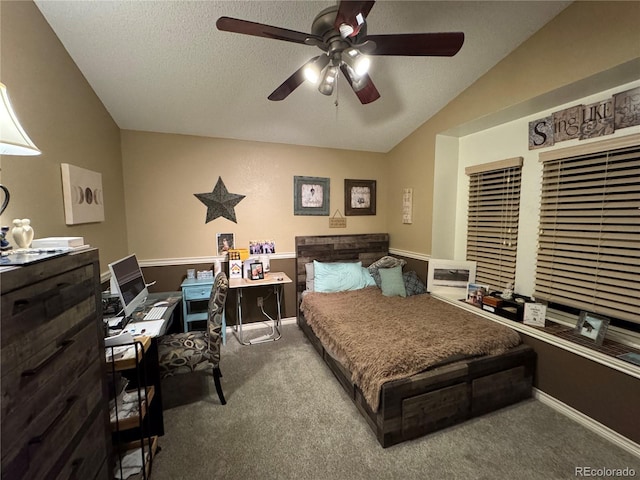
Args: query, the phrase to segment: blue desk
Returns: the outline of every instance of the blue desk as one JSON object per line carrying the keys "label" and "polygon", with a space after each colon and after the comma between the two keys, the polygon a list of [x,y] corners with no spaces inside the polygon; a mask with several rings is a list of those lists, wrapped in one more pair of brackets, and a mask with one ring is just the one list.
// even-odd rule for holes
{"label": "blue desk", "polygon": [[[185,279],[181,285],[183,301],[183,314],[184,332],[188,332],[190,323],[197,321],[204,321],[208,320],[208,303],[214,283],[214,279]],[[222,326],[222,338],[223,344],[226,344],[226,319],[223,313]]]}

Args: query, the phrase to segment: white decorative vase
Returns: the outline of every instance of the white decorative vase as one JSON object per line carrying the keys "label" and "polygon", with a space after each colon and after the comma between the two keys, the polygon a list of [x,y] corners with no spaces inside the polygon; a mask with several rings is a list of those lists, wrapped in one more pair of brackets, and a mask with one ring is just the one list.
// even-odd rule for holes
{"label": "white decorative vase", "polygon": [[34,231],[30,224],[30,219],[14,219],[13,224],[14,226],[11,231],[14,241],[19,248],[27,248],[31,245],[34,235]]}

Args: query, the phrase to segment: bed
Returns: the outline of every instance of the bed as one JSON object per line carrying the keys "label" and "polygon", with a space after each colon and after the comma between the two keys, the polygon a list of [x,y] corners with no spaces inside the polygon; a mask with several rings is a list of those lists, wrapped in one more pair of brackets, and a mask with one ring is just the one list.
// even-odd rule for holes
{"label": "bed", "polygon": [[[535,354],[531,348],[521,343],[517,332],[436,299],[425,293],[404,298],[384,296],[377,286],[335,293],[308,293],[307,273],[314,260],[327,264],[331,262],[358,263],[366,267],[388,255],[388,234],[296,236],[296,287],[298,299],[298,324],[345,390],[372,429],[383,448],[427,434],[520,401],[531,396]],[[471,338],[484,338],[479,346],[466,343]],[[430,323],[444,317],[445,321],[436,325]]]}

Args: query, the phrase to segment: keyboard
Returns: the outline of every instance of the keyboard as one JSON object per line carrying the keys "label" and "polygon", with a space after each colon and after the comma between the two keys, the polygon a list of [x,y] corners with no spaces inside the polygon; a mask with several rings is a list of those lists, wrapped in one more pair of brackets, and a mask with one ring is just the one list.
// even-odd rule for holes
{"label": "keyboard", "polygon": [[152,307],[145,315],[143,319],[144,320],[157,320],[162,318],[168,307],[164,306],[160,306],[162,307]]}

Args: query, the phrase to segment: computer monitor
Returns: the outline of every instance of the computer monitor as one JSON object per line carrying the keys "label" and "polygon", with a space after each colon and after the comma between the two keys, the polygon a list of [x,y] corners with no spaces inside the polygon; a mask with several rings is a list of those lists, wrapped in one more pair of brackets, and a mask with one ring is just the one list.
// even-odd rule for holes
{"label": "computer monitor", "polygon": [[142,272],[140,268],[135,253],[109,264],[109,268],[111,275],[111,294],[118,294],[123,307],[123,312],[125,317],[129,317],[137,308],[144,304],[149,294]]}

